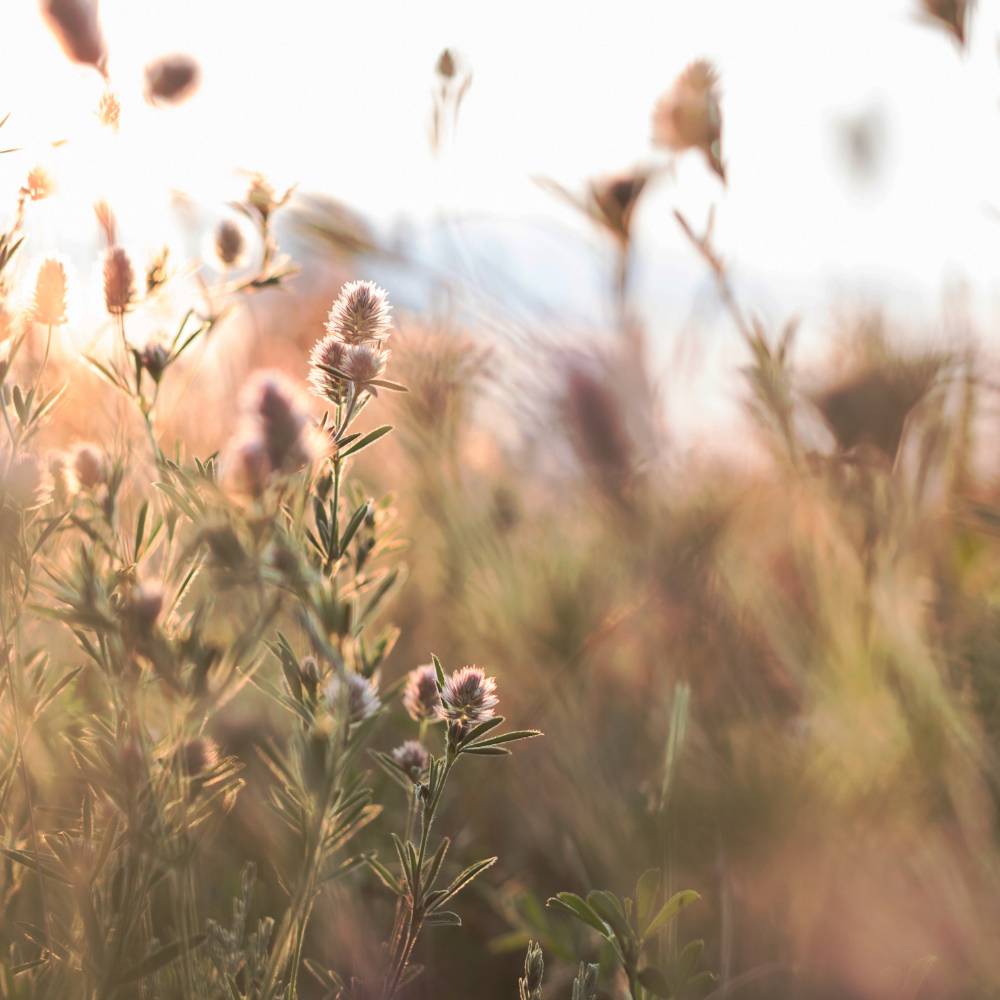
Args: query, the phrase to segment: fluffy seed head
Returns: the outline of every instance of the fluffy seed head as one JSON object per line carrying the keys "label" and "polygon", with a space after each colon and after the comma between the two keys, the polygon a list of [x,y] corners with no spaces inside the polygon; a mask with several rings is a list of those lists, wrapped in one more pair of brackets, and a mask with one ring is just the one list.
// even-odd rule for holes
{"label": "fluffy seed head", "polygon": [[97,115],[100,124],[114,130],[119,128],[121,108],[119,98],[109,89],[103,92],[99,101]]}
{"label": "fluffy seed head", "polygon": [[147,65],[145,70],[146,98],[152,103],[163,101],[171,103],[180,103],[191,95],[197,87],[200,79],[200,69],[197,62],[189,56],[182,54],[171,54],[155,60]]}
{"label": "fluffy seed head", "polygon": [[34,305],[34,319],[40,324],[53,326],[65,323],[66,295],[66,276],[62,264],[53,259],[47,259],[40,267],[36,282]]}
{"label": "fluffy seed head", "polygon": [[657,104],[653,114],[653,143],[677,153],[694,148],[703,151],[714,171],[724,178],[724,172],[719,156],[719,146],[721,138],[721,118],[717,73],[708,61],[698,60],[687,67]]}
{"label": "fluffy seed head", "polygon": [[241,408],[244,414],[245,429],[257,432],[264,447],[271,469],[282,472],[296,471],[316,458],[319,452],[318,440],[312,429],[309,414],[296,386],[278,371],[264,371],[255,373],[241,395]]}
{"label": "fluffy seed head", "polygon": [[115,216],[109,204],[104,200],[94,203],[95,215],[102,235],[109,248],[117,243],[117,224]]}
{"label": "fluffy seed head", "polygon": [[244,238],[240,227],[230,219],[224,219],[218,225],[215,236],[215,247],[217,255],[223,264],[228,267],[235,265],[241,257],[244,246]]}
{"label": "fluffy seed head", "polygon": [[103,270],[105,303],[108,313],[115,316],[121,316],[128,310],[135,297],[134,273],[131,262],[125,250],[118,246],[112,246],[106,251]]}
{"label": "fluffy seed head", "polygon": [[40,201],[51,195],[54,189],[53,182],[43,167],[37,166],[30,170],[23,190],[32,201]]}
{"label": "fluffy seed head", "polygon": [[74,450],[72,458],[72,465],[75,476],[81,487],[85,489],[93,489],[105,481],[107,476],[106,462],[100,451],[93,445],[84,443],[77,446]]}
{"label": "fluffy seed head", "polygon": [[123,618],[129,629],[137,636],[148,636],[152,631],[163,609],[164,597],[162,588],[156,581],[146,581],[131,588],[124,597],[121,610]]}
{"label": "fluffy seed head", "polygon": [[437,689],[435,668],[431,663],[416,668],[409,673],[402,698],[404,708],[411,718],[418,722],[437,717],[441,700]]}
{"label": "fluffy seed head", "polygon": [[333,403],[337,403],[342,399],[344,380],[327,370],[331,368],[342,370],[348,349],[347,345],[334,335],[328,335],[316,342],[310,354],[308,380],[312,393]]}
{"label": "fluffy seed head", "polygon": [[416,740],[408,740],[392,751],[392,757],[395,763],[415,782],[419,781],[429,765],[430,756],[423,744]]}
{"label": "fluffy seed head", "polygon": [[351,381],[360,388],[368,385],[373,379],[377,379],[384,373],[390,353],[373,343],[362,343],[353,345],[348,345],[343,360],[342,369]]}
{"label": "fluffy seed head", "polygon": [[160,342],[151,342],[145,346],[139,354],[139,361],[142,368],[148,373],[155,383],[159,383],[170,359],[170,352]]}
{"label": "fluffy seed head", "polygon": [[[361,722],[375,714],[381,706],[377,686],[373,680],[364,677],[358,673],[346,673],[348,718],[351,723]],[[336,708],[341,698],[343,680],[335,675],[327,685],[325,692],[328,705],[332,710]]]}
{"label": "fluffy seed head", "polygon": [[265,492],[273,470],[268,455],[266,445],[259,435],[251,430],[245,430],[232,438],[227,446],[221,462],[223,478],[226,484],[233,492],[250,497],[259,497]]}
{"label": "fluffy seed head", "polygon": [[329,333],[350,344],[360,344],[371,341],[381,340],[388,336],[391,326],[391,310],[385,290],[370,281],[352,281],[345,284],[330,311],[326,327]]}
{"label": "fluffy seed head", "polygon": [[[42,482],[41,468],[36,458],[30,454],[24,454],[14,459],[7,467],[0,481],[0,493],[5,494],[17,507],[26,507],[37,501]],[[6,466],[6,458],[0,460]]]}
{"label": "fluffy seed head", "polygon": [[90,65],[103,71],[103,66],[106,59],[106,49],[98,18],[97,0],[42,0],[42,13],[48,25],[68,58],[78,63]]}
{"label": "fluffy seed head", "polygon": [[183,744],[179,753],[179,760],[184,773],[191,777],[196,777],[201,775],[215,767],[219,759],[219,751],[215,742],[208,738],[198,737]]}
{"label": "fluffy seed head", "polygon": [[481,668],[472,665],[463,667],[448,677],[441,695],[441,703],[437,710],[439,718],[461,726],[474,725],[492,718],[498,701],[495,679],[487,676]]}
{"label": "fluffy seed head", "polygon": [[69,457],[60,451],[49,454],[48,461],[48,468],[52,483],[53,496],[58,503],[66,505],[79,490],[79,485]]}

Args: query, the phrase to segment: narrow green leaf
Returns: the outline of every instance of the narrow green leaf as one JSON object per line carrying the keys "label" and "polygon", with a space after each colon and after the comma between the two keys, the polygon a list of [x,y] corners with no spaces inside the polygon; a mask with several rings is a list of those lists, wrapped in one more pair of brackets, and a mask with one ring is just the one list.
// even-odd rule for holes
{"label": "narrow green leaf", "polygon": [[682,909],[701,898],[699,894],[692,890],[681,890],[665,902],[657,914],[652,919],[646,928],[643,934],[644,939],[651,936],[676,917]]}
{"label": "narrow green leaf", "polygon": [[555,904],[566,910],[609,940],[612,932],[608,926],[585,900],[575,893],[569,892],[561,892],[546,902],[550,906]]}

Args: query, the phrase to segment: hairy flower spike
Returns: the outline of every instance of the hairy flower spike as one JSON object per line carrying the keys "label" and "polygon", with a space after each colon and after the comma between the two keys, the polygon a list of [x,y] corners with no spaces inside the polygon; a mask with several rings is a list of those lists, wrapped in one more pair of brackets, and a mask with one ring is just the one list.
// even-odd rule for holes
{"label": "hairy flower spike", "polygon": [[180,103],[191,95],[197,87],[200,79],[200,69],[197,62],[189,56],[182,54],[172,54],[160,58],[148,64],[145,71],[146,95],[151,104],[160,101],[172,103]]}
{"label": "hairy flower spike", "polygon": [[90,490],[95,488],[107,479],[107,469],[104,457],[94,445],[84,443],[77,446],[73,452],[72,465],[75,476],[81,487]]}
{"label": "hairy flower spike", "polygon": [[348,349],[344,342],[331,334],[316,342],[310,354],[308,380],[311,390],[314,394],[335,404],[340,402],[343,396],[344,380],[328,369],[343,370]]}
{"label": "hairy flower spike", "polygon": [[463,667],[449,676],[441,693],[441,703],[437,709],[438,717],[452,724],[464,727],[486,721],[494,716],[494,710],[499,700],[496,694],[496,683],[494,678],[486,676],[482,669],[473,665]]}
{"label": "hairy flower spike", "polygon": [[342,369],[349,380],[355,384],[359,389],[368,387],[372,381],[382,376],[386,368],[390,352],[382,349],[377,344],[364,343],[353,345],[348,345],[343,360]]}
{"label": "hairy flower spike", "polygon": [[40,201],[51,195],[54,189],[53,182],[43,167],[37,166],[30,170],[23,190],[32,201]]}
{"label": "hairy flower spike", "polygon": [[100,124],[116,131],[120,123],[121,106],[118,97],[108,88],[102,94],[98,104],[97,115]]}
{"label": "hairy flower spike", "polygon": [[125,250],[118,246],[112,246],[106,251],[103,271],[105,303],[108,313],[114,316],[120,316],[127,312],[135,297],[134,273],[131,262]]}
{"label": "hairy flower spike", "polygon": [[221,262],[227,267],[231,267],[237,264],[242,255],[244,247],[244,238],[240,227],[233,221],[229,219],[223,219],[218,225],[215,236],[215,250]]}
{"label": "hairy flower spike", "polygon": [[[375,682],[357,673],[352,672],[346,674],[347,692],[347,706],[349,721],[353,723],[360,722],[374,715],[382,707]],[[341,678],[335,675],[328,684],[325,691],[327,703],[331,710],[335,710],[341,698],[342,684]]]}
{"label": "hairy flower spike", "polygon": [[219,760],[219,752],[218,747],[213,740],[203,737],[199,737],[184,743],[180,749],[179,756],[180,765],[185,774],[191,777],[199,777],[216,766]]}
{"label": "hairy flower spike", "polygon": [[430,763],[430,756],[423,744],[416,740],[408,740],[392,751],[392,760],[415,782],[419,782]]}
{"label": "hairy flower spike", "polygon": [[436,682],[436,672],[433,665],[427,663],[412,670],[408,675],[402,699],[405,710],[414,721],[422,721],[438,717],[438,711],[441,701]]}
{"label": "hairy flower spike", "polygon": [[97,0],[42,0],[42,14],[67,57],[73,61],[93,66],[103,72],[106,55],[105,44],[98,19]]}
{"label": "hairy flower spike", "polygon": [[388,336],[391,326],[391,308],[384,290],[371,281],[353,281],[345,284],[330,311],[326,327],[330,334],[352,345],[382,340]]}
{"label": "hairy flower spike", "polygon": [[713,170],[724,180],[724,170],[720,159],[721,121],[717,73],[707,60],[698,60],[689,65],[657,104],[653,116],[653,143],[677,153],[689,149],[699,149],[705,154]]}
{"label": "hairy flower spike", "polygon": [[249,424],[258,430],[271,468],[276,471],[295,471],[312,461],[318,455],[318,443],[311,426],[310,416],[295,386],[278,371],[263,371],[256,374],[245,388],[242,397],[242,409]]}
{"label": "hairy flower spike", "polygon": [[42,484],[42,474],[38,461],[32,454],[23,454],[10,461],[4,456],[0,456],[0,469],[5,469],[0,476],[0,496],[6,495],[16,507],[28,507],[38,499]]}
{"label": "hairy flower spike", "polygon": [[36,282],[34,305],[34,318],[39,324],[51,326],[60,325],[66,321],[66,276],[62,264],[53,259],[48,259],[40,267]]}

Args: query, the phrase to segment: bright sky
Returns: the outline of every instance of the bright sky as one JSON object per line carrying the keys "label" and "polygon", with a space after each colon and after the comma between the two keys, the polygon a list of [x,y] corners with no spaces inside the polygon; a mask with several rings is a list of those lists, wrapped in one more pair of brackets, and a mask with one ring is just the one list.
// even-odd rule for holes
{"label": "bright sky", "polygon": [[[725,192],[695,154],[682,158],[676,176],[646,199],[638,225],[646,286],[700,274],[674,225],[669,209],[682,205],[696,223],[717,203],[717,240],[755,303],[783,318],[795,311],[829,306],[838,292],[880,291],[902,310],[916,306],[932,314],[950,288],[965,281],[977,315],[994,317],[1000,304],[1000,219],[987,206],[1000,206],[1000,3],[981,0],[966,53],[947,35],[914,19],[915,0],[615,0],[509,0],[502,4],[449,0],[364,0],[174,0],[170,3],[101,0],[113,87],[123,100],[122,130],[116,137],[98,128],[93,113],[103,86],[96,72],[67,64],[30,0],[8,1],[0,14],[0,112],[13,111],[0,144],[25,146],[26,152],[0,158],[0,197],[9,205],[28,166],[42,160],[65,178],[59,207],[41,212],[35,253],[82,233],[94,240],[91,203],[103,195],[117,210],[127,237],[151,233],[151,249],[170,223],[168,187],[181,188],[205,205],[237,194],[236,168],[259,169],[282,183],[328,192],[384,223],[404,216],[418,224],[451,212],[585,235],[586,227],[530,179],[545,174],[567,185],[650,159],[649,118],[654,101],[689,60],[704,55],[717,63],[723,85],[723,147],[731,182]],[[445,45],[461,51],[475,73],[454,145],[441,160],[431,156],[427,139],[433,64]],[[189,52],[201,61],[204,82],[195,97],[177,109],[150,109],[142,99],[142,68],[150,58],[172,51]],[[837,123],[872,114],[884,123],[881,170],[864,184],[845,170]],[[56,154],[45,152],[45,142],[66,137],[72,141]],[[680,269],[655,277],[659,261]]]}

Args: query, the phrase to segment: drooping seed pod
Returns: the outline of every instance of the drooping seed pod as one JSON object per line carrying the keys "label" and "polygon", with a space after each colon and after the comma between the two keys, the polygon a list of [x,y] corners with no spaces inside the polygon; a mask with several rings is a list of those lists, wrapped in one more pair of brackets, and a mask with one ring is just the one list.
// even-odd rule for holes
{"label": "drooping seed pod", "polygon": [[53,259],[47,259],[40,267],[36,281],[33,315],[35,321],[43,325],[54,326],[64,323],[66,319],[66,293],[67,285],[65,271],[61,263]]}
{"label": "drooping seed pod", "polygon": [[146,66],[145,73],[146,95],[151,104],[160,101],[178,104],[191,96],[197,87],[200,80],[200,69],[198,64],[192,57],[182,54],[171,54],[155,60]]}

